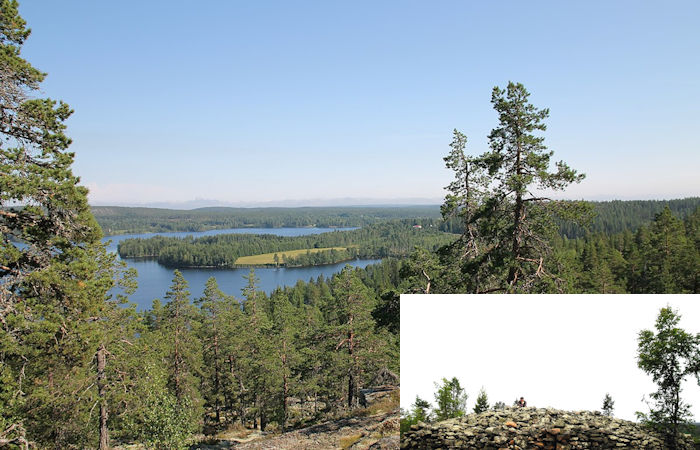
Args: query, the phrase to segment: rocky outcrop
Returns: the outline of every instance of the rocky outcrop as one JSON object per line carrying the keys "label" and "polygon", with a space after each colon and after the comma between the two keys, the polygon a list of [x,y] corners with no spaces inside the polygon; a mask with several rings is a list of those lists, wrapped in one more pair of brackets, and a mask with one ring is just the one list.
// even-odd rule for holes
{"label": "rocky outcrop", "polygon": [[[419,423],[401,436],[401,449],[427,449],[450,448],[479,449],[609,449],[624,448],[647,449],[665,449],[664,442],[661,436],[633,422],[607,417],[598,412],[571,412],[552,409],[511,407],[498,411],[490,411],[432,424]],[[692,440],[685,435],[680,449],[693,449]]]}

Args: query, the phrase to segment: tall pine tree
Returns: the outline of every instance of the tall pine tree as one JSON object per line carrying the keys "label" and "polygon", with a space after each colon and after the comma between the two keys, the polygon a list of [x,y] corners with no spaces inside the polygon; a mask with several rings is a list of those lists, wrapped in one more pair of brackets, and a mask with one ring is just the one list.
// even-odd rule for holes
{"label": "tall pine tree", "polygon": [[0,442],[18,444],[33,441],[40,446],[65,447],[98,447],[98,426],[91,411],[100,395],[96,389],[96,354],[104,342],[103,320],[114,306],[106,301],[115,276],[114,257],[106,252],[101,242],[102,234],[88,207],[86,190],[71,170],[74,154],[68,151],[71,140],[65,133],[65,123],[72,111],[65,102],[38,97],[41,82],[47,77],[21,56],[22,47],[31,32],[18,12],[18,3],[13,0],[0,0]]}

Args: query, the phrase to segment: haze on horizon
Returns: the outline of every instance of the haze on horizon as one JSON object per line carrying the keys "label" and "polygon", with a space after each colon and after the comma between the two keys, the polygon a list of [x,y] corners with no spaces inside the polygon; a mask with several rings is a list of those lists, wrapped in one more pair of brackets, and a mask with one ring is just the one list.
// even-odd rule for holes
{"label": "haze on horizon", "polygon": [[90,203],[97,205],[195,204],[203,198],[210,204],[247,206],[440,203],[452,175],[443,164],[454,127],[468,135],[468,152],[481,153],[487,149],[487,135],[498,121],[490,103],[491,89],[517,80],[529,88],[533,105],[551,109],[545,139],[556,161],[563,160],[588,177],[556,197],[587,200],[680,198],[700,195],[700,150],[696,130],[700,117],[700,59],[700,32],[696,23],[700,4],[689,0],[646,5],[630,1],[573,4],[550,1],[531,5],[514,1],[497,3],[439,2],[265,3],[156,1],[93,2],[80,0],[68,2],[24,2],[19,9],[33,30],[22,55],[48,74],[42,94],[68,102],[76,111],[67,124],[77,158],[73,169],[90,191]]}

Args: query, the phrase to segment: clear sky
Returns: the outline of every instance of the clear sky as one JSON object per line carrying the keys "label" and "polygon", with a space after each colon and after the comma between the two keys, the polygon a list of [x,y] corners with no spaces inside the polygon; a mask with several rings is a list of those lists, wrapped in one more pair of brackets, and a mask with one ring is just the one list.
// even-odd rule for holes
{"label": "clear sky", "polygon": [[[635,411],[649,412],[642,398],[657,390],[652,378],[637,368],[637,336],[642,329],[653,330],[660,308],[670,305],[682,315],[680,327],[690,333],[700,333],[700,303],[695,295],[500,295],[493,296],[443,295],[401,295],[401,407],[408,409],[418,396],[434,404],[435,383],[445,378],[457,377],[468,395],[467,408],[472,411],[479,391],[483,386],[491,403],[501,401],[510,406],[517,397],[524,396],[529,406],[574,410],[600,410],[606,393],[610,394],[615,402],[615,417],[636,421]],[[682,399],[691,405],[695,421],[700,420],[700,387],[695,377],[690,377],[683,386]]]}
{"label": "clear sky", "polygon": [[561,2],[373,1],[334,2],[308,1],[60,1],[22,0],[19,9],[33,31],[22,54],[48,75],[43,94],[66,101],[77,111],[68,123],[76,158],[75,171],[90,189],[92,204],[129,204],[190,201],[197,198],[236,203],[354,199],[440,202],[451,176],[443,164],[454,127],[469,135],[468,151],[479,154],[487,149],[487,134],[497,123],[490,102],[491,89],[513,80],[529,88],[533,105],[550,108],[546,142],[559,158],[588,175],[585,181],[567,191],[565,198],[608,199],[675,198],[700,194],[700,147],[697,130],[700,125],[700,3],[695,0],[660,2],[620,1]]}

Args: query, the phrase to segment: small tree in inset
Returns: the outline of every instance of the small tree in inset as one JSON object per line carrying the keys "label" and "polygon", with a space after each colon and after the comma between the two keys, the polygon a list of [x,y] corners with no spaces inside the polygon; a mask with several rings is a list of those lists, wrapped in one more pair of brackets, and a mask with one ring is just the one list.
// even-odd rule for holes
{"label": "small tree in inset", "polygon": [[435,393],[435,400],[437,404],[437,408],[435,411],[435,417],[437,421],[441,421],[453,418],[464,416],[466,412],[466,407],[467,395],[455,376],[450,380],[442,378],[442,385],[435,384],[437,390]]}
{"label": "small tree in inset", "polygon": [[489,408],[488,398],[486,393],[483,387],[482,387],[477,397],[475,405],[473,409],[474,413],[479,413],[487,411]]}
{"label": "small tree in inset", "polygon": [[637,413],[640,419],[662,432],[665,436],[668,448],[673,449],[677,448],[678,440],[681,430],[688,425],[691,417],[690,406],[680,398],[681,386],[684,379],[693,375],[697,377],[700,372],[700,334],[694,335],[677,327],[681,317],[677,312],[668,306],[660,310],[655,326],[657,331],[643,330],[638,335],[638,367],[650,375],[658,386],[657,391],[649,395],[654,402],[650,407],[650,414]]}
{"label": "small tree in inset", "polygon": [[407,412],[402,409],[402,416],[400,420],[400,432],[403,433],[409,430],[411,426],[420,422],[431,422],[431,412],[430,414],[431,404],[427,401],[422,399],[418,396],[416,396],[416,400],[411,406],[411,410]]}
{"label": "small tree in inset", "polygon": [[603,415],[604,415],[608,417],[612,417],[614,408],[614,401],[612,398],[609,393],[606,393],[603,401],[602,410]]}
{"label": "small tree in inset", "polygon": [[500,401],[493,403],[492,409],[495,411],[499,411],[502,410],[506,408],[506,404],[504,402]]}

